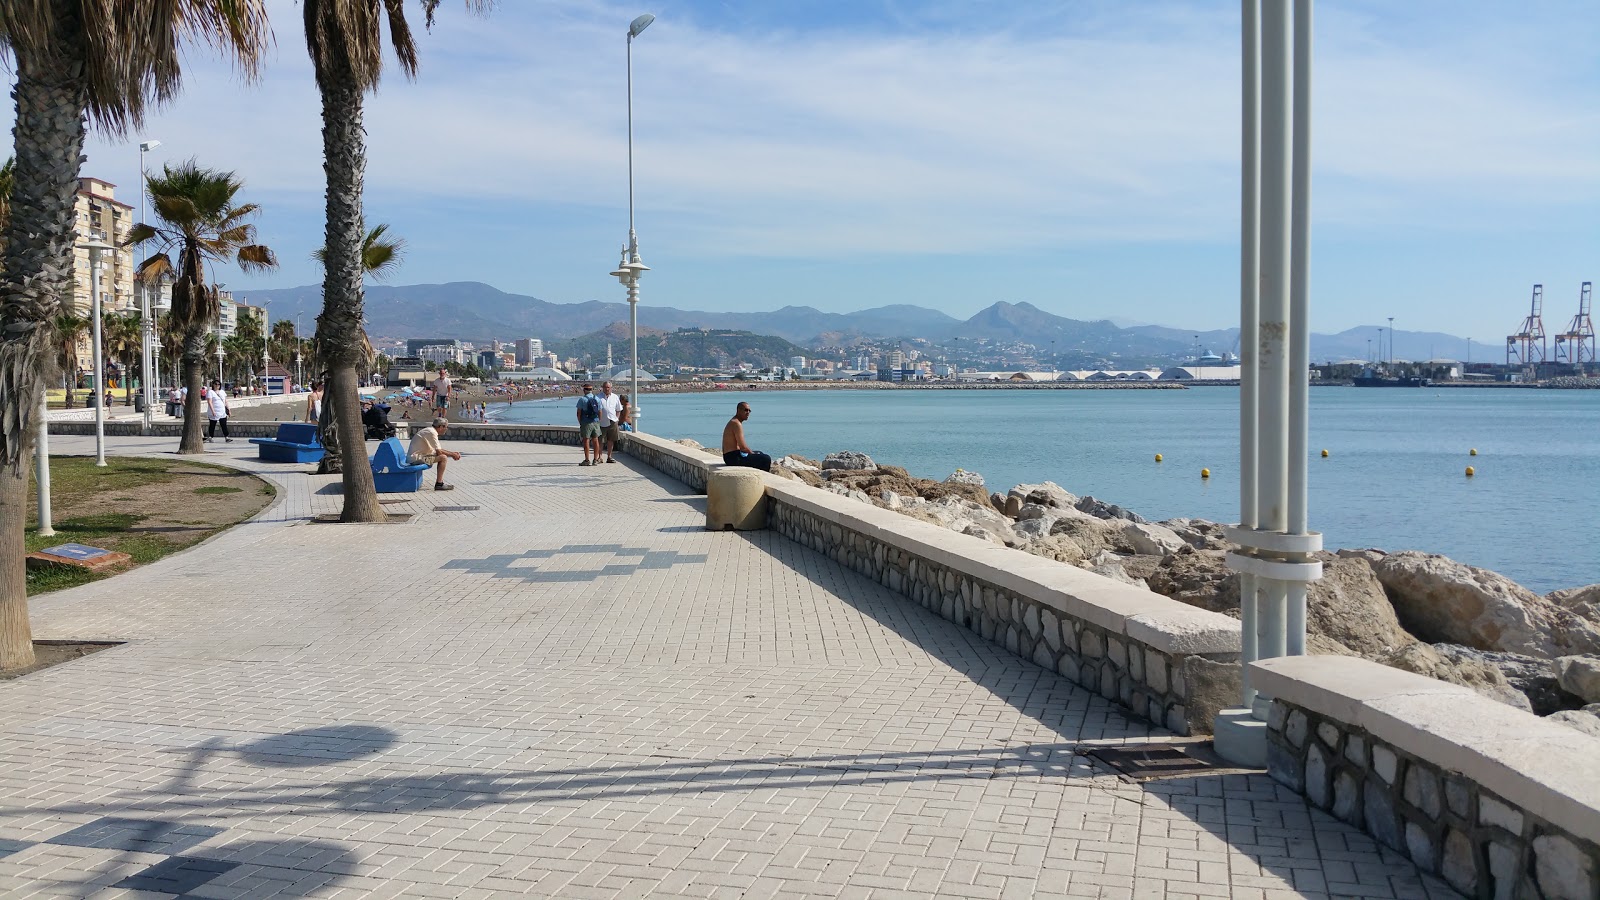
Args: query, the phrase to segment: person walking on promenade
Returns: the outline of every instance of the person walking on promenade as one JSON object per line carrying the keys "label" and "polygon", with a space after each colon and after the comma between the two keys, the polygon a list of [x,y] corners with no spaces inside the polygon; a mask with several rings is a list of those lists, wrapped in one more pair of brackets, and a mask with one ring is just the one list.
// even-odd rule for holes
{"label": "person walking on promenade", "polygon": [[420,429],[412,436],[408,451],[408,464],[427,464],[435,467],[436,479],[434,491],[451,491],[455,486],[444,482],[447,460],[461,460],[461,453],[442,449],[438,439],[448,431],[448,420],[441,415],[433,419],[430,426]]}
{"label": "person walking on promenade", "polygon": [[319,422],[323,397],[323,384],[320,380],[313,382],[310,392],[307,396],[305,415],[305,421],[314,424]]}
{"label": "person walking on promenade", "polygon": [[228,399],[220,381],[213,380],[210,388],[204,396],[207,406],[209,424],[207,435],[203,438],[203,442],[210,442],[214,440],[219,423],[226,443],[231,441],[228,424]]}
{"label": "person walking on promenade", "polygon": [[[583,384],[584,393],[577,400],[577,416],[580,441],[582,445],[584,458],[580,466],[592,466],[600,463],[601,428],[599,422],[601,411],[601,404],[593,392],[592,384]],[[591,462],[591,446],[593,450],[593,458]]]}
{"label": "person walking on promenade", "polygon": [[620,395],[614,394],[611,382],[607,381],[602,384],[602,395],[598,398],[600,406],[599,424],[601,428],[602,442],[606,455],[606,463],[615,463],[614,455],[615,447],[620,435],[619,425],[622,420],[622,404]]}
{"label": "person walking on promenade", "polygon": [[751,450],[745,440],[743,424],[751,415],[751,406],[746,402],[741,401],[737,404],[735,416],[727,423],[723,432],[722,445],[724,463],[729,466],[738,466],[755,468],[764,471],[771,471],[772,459],[768,454]]}
{"label": "person walking on promenade", "polygon": [[446,370],[441,367],[438,372],[438,377],[429,385],[433,392],[433,403],[436,415],[443,416],[447,415],[452,387],[452,383]]}

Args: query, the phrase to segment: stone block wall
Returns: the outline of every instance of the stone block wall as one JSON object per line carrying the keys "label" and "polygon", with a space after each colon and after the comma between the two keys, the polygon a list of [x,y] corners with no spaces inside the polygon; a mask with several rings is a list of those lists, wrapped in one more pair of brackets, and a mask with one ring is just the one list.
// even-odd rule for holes
{"label": "stone block wall", "polygon": [[[1176,653],[1167,642],[1142,641],[1117,628],[1072,613],[1069,607],[1037,593],[1005,587],[973,574],[946,558],[940,561],[874,535],[874,529],[853,527],[850,517],[823,514],[786,500],[784,492],[769,490],[768,527],[810,548],[904,596],[932,612],[1125,708],[1129,713],[1182,735],[1210,733],[1212,720],[1219,709],[1238,704],[1239,687],[1238,653]],[[949,545],[979,539],[944,531]]]}
{"label": "stone block wall", "polygon": [[1271,669],[1271,678],[1252,677],[1277,695],[1268,717],[1268,768],[1274,780],[1304,795],[1309,803],[1362,830],[1472,898],[1595,900],[1600,897],[1600,797],[1594,775],[1600,767],[1600,741],[1483,698],[1466,689],[1394,670],[1373,673],[1365,660],[1323,657],[1255,664],[1253,672]]}

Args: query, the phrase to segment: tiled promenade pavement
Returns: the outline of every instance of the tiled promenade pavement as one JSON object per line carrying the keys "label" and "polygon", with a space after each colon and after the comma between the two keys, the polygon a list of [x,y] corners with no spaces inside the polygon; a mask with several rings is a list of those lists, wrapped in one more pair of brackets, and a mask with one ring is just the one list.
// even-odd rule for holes
{"label": "tiled promenade pavement", "polygon": [[[575,448],[463,442],[455,493],[410,495],[408,525],[313,525],[308,516],[338,509],[333,480],[253,460],[247,442],[220,446],[211,457],[267,474],[281,500],[257,520],[158,564],[33,603],[36,637],[127,640],[127,645],[0,685],[0,896],[377,897],[1132,897],[1449,896],[1404,861],[1257,776],[1203,777],[1127,786],[1080,755],[1094,745],[1163,737],[1093,697],[774,534],[705,533],[702,498],[634,462],[580,469]],[[168,452],[171,440],[116,439],[113,453]],[[56,452],[86,452],[86,439],[53,438]]]}

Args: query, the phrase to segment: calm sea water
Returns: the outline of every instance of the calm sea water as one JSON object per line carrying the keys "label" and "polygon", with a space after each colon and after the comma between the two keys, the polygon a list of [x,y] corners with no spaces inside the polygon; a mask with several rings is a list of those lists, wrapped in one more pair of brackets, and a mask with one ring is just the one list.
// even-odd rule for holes
{"label": "calm sea water", "polygon": [[[1600,581],[1600,391],[1328,388],[1312,388],[1310,498],[1312,528],[1324,532],[1326,546],[1426,550],[1501,572],[1540,592]],[[992,491],[1051,479],[1077,495],[1091,494],[1156,519],[1185,516],[1235,522],[1238,517],[1237,388],[1216,387],[1185,390],[897,391],[734,392],[646,396],[641,421],[650,433],[715,445],[738,399],[754,406],[746,431],[751,445],[776,457],[791,452],[818,459],[834,450],[855,449],[924,477],[943,478],[959,467],[983,473]],[[571,423],[573,399],[523,403],[499,411],[499,421]]]}

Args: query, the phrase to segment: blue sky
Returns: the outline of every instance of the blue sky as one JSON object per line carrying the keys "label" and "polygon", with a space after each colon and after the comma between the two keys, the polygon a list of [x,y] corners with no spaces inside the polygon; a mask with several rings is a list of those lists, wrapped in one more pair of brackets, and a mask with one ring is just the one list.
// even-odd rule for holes
{"label": "blue sky", "polygon": [[[646,303],[722,311],[805,304],[836,311],[916,302],[964,317],[997,300],[1024,301],[1072,318],[1113,317],[1199,329],[1237,324],[1238,142],[1238,3],[1228,2],[688,2],[620,6],[609,2],[505,0],[489,18],[470,18],[448,1],[432,34],[422,34],[422,73],[415,83],[391,75],[368,105],[367,214],[411,241],[399,284],[474,280],[558,302],[623,298],[609,273],[627,233],[623,32],[639,11],[659,16],[634,50],[637,204]],[[1313,328],[1330,332],[1395,316],[1399,327],[1498,339],[1524,315],[1531,284],[1545,284],[1550,328],[1571,318],[1581,280],[1600,278],[1600,12],[1591,0],[1506,2],[1325,0],[1317,6],[1313,224]],[[185,158],[236,170],[264,211],[259,231],[284,262],[272,275],[219,274],[231,287],[285,287],[319,280],[308,253],[322,242],[320,112],[294,2],[273,0],[276,48],[262,82],[242,88],[224,64],[193,54],[183,97],[151,119],[140,136],[163,140],[151,164]],[[137,145],[91,138],[85,173],[113,180],[133,203]]]}

